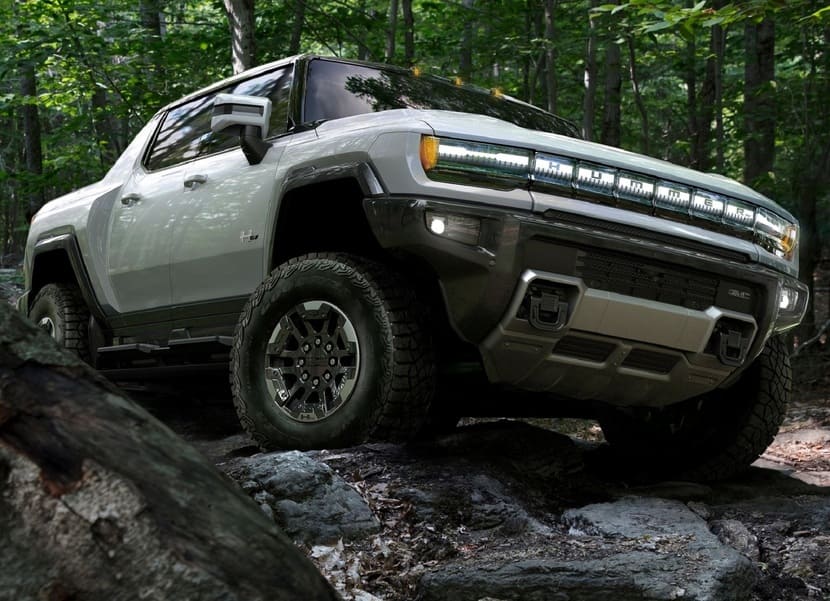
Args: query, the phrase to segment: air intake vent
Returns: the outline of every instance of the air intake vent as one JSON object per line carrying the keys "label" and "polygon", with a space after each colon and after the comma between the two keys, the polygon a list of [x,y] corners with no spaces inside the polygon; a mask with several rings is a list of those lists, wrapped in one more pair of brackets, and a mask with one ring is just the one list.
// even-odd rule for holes
{"label": "air intake vent", "polygon": [[670,373],[680,359],[677,355],[663,353],[642,349],[633,349],[627,356],[622,364],[623,367],[664,374]]}
{"label": "air intake vent", "polygon": [[718,280],[698,272],[679,270],[669,266],[647,262],[622,255],[613,255],[594,252],[581,252],[577,260],[576,274],[581,277],[589,287],[703,311],[716,303]]}
{"label": "air intake vent", "polygon": [[559,341],[553,351],[554,354],[572,357],[588,361],[600,363],[604,362],[617,346],[612,343],[573,336],[566,336]]}

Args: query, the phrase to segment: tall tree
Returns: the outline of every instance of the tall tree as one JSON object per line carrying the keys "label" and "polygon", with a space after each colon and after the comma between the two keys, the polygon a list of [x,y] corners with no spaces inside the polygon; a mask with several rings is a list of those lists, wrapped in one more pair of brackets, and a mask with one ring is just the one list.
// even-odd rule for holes
{"label": "tall tree", "polygon": [[556,0],[544,0],[544,11],[545,33],[544,37],[545,49],[545,82],[547,102],[547,110],[553,113],[557,113],[557,76],[556,53],[555,27],[554,23],[555,15]]}
{"label": "tall tree", "polygon": [[387,27],[386,46],[386,50],[385,54],[386,62],[393,62],[395,53],[397,26],[399,7],[398,0],[390,0],[389,5],[388,23]]}
{"label": "tall tree", "polygon": [[464,23],[462,33],[461,46],[459,56],[459,74],[462,79],[466,81],[471,80],[472,70],[473,40],[473,34],[475,23],[475,18],[473,12],[474,0],[462,0],[463,14]]}
{"label": "tall tree", "polygon": [[589,30],[586,47],[585,65],[583,79],[584,90],[583,97],[583,107],[582,134],[585,139],[592,140],[594,133],[594,123],[597,80],[597,29],[595,20],[596,16],[592,11],[598,6],[600,0],[590,0],[590,6],[588,16]]}
{"label": "tall tree", "polygon": [[306,0],[294,0],[294,9],[291,35],[288,52],[289,55],[297,55],[300,51],[302,34],[305,23]]}
{"label": "tall tree", "polygon": [[605,63],[604,108],[600,141],[611,146],[620,146],[621,142],[621,87],[622,83],[621,70],[621,52],[619,44],[612,40],[606,45]]}
{"label": "tall tree", "polygon": [[43,158],[41,134],[41,125],[37,100],[37,84],[34,65],[30,60],[25,59],[19,70],[20,80],[20,92],[23,103],[22,110],[24,141],[25,164],[26,170],[29,176],[27,184],[28,208],[26,214],[30,217],[36,213],[44,203],[45,199],[42,187],[38,181],[43,173]]}
{"label": "tall tree", "polygon": [[401,0],[404,20],[404,63],[409,66],[415,63],[415,32],[414,23],[415,23],[412,5],[412,0]]}
{"label": "tall tree", "polygon": [[773,170],[775,154],[775,119],[776,101],[773,83],[775,75],[775,25],[772,17],[767,17],[759,22],[749,21],[745,24],[745,55],[744,118],[745,133],[744,140],[744,181],[766,192],[772,187],[768,176]]}
{"label": "tall tree", "polygon": [[254,0],[224,0],[231,35],[232,63],[234,73],[238,73],[255,66],[255,32],[254,9]]}

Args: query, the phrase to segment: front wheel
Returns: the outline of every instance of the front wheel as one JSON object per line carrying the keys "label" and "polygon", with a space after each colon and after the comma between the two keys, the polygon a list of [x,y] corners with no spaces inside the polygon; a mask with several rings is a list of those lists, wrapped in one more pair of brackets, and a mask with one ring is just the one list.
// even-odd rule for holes
{"label": "front wheel", "polygon": [[411,437],[425,420],[434,391],[434,358],[424,310],[402,278],[376,262],[345,254],[313,253],[292,259],[278,268],[255,291],[244,308],[237,327],[231,357],[231,379],[236,409],[243,426],[264,449],[285,448],[301,449],[343,447],[370,439],[399,440]]}
{"label": "front wheel", "polygon": [[679,475],[693,480],[714,480],[727,478],[744,470],[761,455],[773,440],[784,418],[792,389],[791,368],[785,342],[780,338],[771,338],[762,353],[732,387],[660,409],[639,409],[619,410],[606,414],[600,421],[604,435],[612,447],[619,451],[633,469],[643,471],[649,475],[662,477]]}
{"label": "front wheel", "polygon": [[29,313],[29,318],[42,329],[48,333],[59,345],[80,357],[83,361],[90,362],[90,347],[87,334],[90,314],[78,287],[72,284],[60,283],[54,283],[43,286],[33,301]]}

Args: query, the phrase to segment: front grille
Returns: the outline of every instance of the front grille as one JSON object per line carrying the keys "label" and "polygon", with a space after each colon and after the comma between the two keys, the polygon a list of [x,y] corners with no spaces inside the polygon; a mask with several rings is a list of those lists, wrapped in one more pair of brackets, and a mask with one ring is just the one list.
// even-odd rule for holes
{"label": "front grille", "polygon": [[579,251],[576,262],[576,275],[582,278],[588,287],[654,301],[662,302],[697,310],[703,310],[716,304],[719,280],[702,273],[683,270],[622,255],[613,255],[588,251]]}
{"label": "front grille", "polygon": [[670,373],[680,359],[677,355],[656,352],[643,349],[633,349],[627,356],[621,366],[629,368],[664,374]]}
{"label": "front grille", "polygon": [[553,350],[554,354],[572,357],[588,361],[600,363],[604,362],[617,346],[613,343],[574,336],[564,336],[558,343]]}
{"label": "front grille", "polygon": [[687,250],[707,256],[746,264],[751,259],[745,253],[673,236],[629,225],[600,220],[582,215],[549,209],[543,214],[546,219],[557,222],[563,225],[571,225],[606,232],[631,239],[650,241],[666,245],[672,248]]}

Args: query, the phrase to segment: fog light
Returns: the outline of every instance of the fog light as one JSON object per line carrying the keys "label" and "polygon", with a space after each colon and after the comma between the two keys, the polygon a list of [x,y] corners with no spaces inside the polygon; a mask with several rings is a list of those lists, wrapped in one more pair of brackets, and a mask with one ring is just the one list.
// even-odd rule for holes
{"label": "fog light", "polygon": [[460,242],[469,245],[478,245],[481,227],[481,220],[475,217],[460,215],[439,213],[432,211],[426,211],[426,224],[428,228],[433,234]]}
{"label": "fog light", "polygon": [[779,310],[790,312],[794,311],[798,303],[798,291],[788,287],[783,286],[779,294]]}
{"label": "fog light", "polygon": [[446,228],[446,218],[438,216],[429,217],[429,227],[432,232],[437,235],[441,235],[445,232]]}

